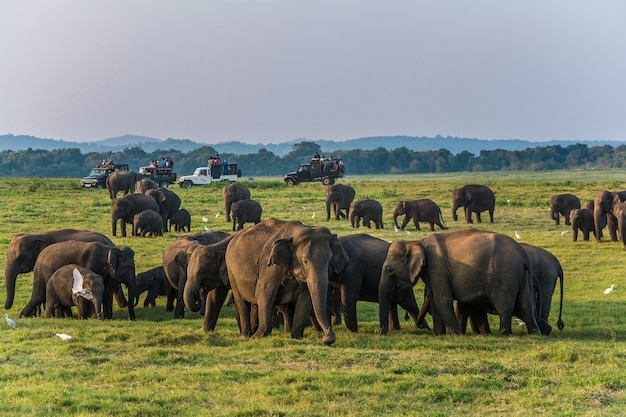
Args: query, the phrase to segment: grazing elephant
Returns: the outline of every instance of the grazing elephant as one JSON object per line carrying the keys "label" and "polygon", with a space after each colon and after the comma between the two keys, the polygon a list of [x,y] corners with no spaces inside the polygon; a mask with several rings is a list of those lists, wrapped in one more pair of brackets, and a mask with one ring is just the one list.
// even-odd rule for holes
{"label": "grazing elephant", "polygon": [[[358,332],[357,311],[357,301],[378,302],[378,290],[382,268],[390,244],[386,241],[366,234],[355,234],[339,237],[339,241],[347,254],[349,261],[340,273],[333,272],[328,285],[339,290],[340,294],[341,306],[343,310],[346,328],[353,332]],[[394,303],[398,304],[409,313],[419,327],[428,327],[423,320],[419,325],[416,319],[420,313],[412,287],[404,291],[394,288],[391,293],[391,298]],[[397,321],[397,310],[394,304],[391,311],[395,312],[394,321],[394,327],[399,329],[399,321]],[[386,330],[381,334],[387,334]]]}
{"label": "grazing elephant", "polygon": [[473,224],[472,213],[476,213],[476,218],[478,223],[482,222],[480,213],[484,211],[489,211],[490,222],[493,223],[494,221],[493,217],[495,208],[495,194],[490,188],[480,185],[466,185],[458,189],[453,190],[452,199],[452,212],[453,220],[458,221],[457,210],[460,207],[464,207],[465,220],[469,224]]}
{"label": "grazing elephant", "polygon": [[521,246],[511,238],[503,234],[474,229],[463,229],[449,232],[433,232],[418,240],[396,240],[391,243],[382,271],[379,292],[379,317],[384,326],[387,319],[389,294],[393,288],[407,289],[414,286],[419,277],[431,291],[430,306],[435,334],[459,334],[460,330],[453,307],[454,300],[470,304],[487,304],[500,315],[500,332],[511,335],[511,319],[514,314],[526,322],[529,334],[541,334],[535,317],[533,298],[531,294],[532,266],[527,254]]}
{"label": "grazing elephant", "polygon": [[276,305],[294,305],[291,334],[291,338],[302,338],[312,308],[323,334],[323,342],[329,345],[335,342],[335,335],[332,329],[327,308],[329,268],[339,273],[349,260],[336,235],[332,234],[327,228],[306,226],[297,221],[286,222],[272,218],[239,232],[231,240],[226,251],[226,265],[233,295],[239,316],[241,336],[247,337],[251,335],[250,314],[250,305],[255,304],[258,308],[259,325],[252,337],[261,337],[269,335],[272,330],[273,316]]}
{"label": "grazing elephant", "polygon": [[104,292],[104,278],[89,269],[75,264],[68,264],[55,271],[49,279],[46,286],[46,297],[45,318],[56,317],[64,317],[65,313],[69,312],[71,317],[71,306],[76,306],[79,319],[97,318],[101,320],[102,304]]}
{"label": "grazing elephant", "polygon": [[143,179],[143,175],[132,171],[120,170],[111,173],[106,180],[106,186],[109,192],[110,198],[113,199],[117,198],[117,193],[123,191],[124,195],[134,192],[137,181],[141,181]]}
{"label": "grazing elephant", "polygon": [[5,269],[5,285],[7,293],[5,304],[5,309],[11,309],[14,299],[17,275],[21,273],[27,273],[32,271],[38,256],[44,248],[51,244],[67,240],[99,242],[109,246],[115,246],[110,239],[103,234],[86,230],[66,229],[59,229],[61,230],[48,231],[32,234],[15,234],[12,238],[6,253],[7,259]]}
{"label": "grazing elephant", "polygon": [[434,231],[435,224],[440,227],[441,230],[445,230],[448,228],[444,225],[440,207],[433,201],[429,199],[417,199],[419,200],[405,201],[398,202],[393,214],[393,220],[396,228],[398,228],[397,217],[404,214],[405,217],[399,229],[404,230],[409,221],[412,219],[417,230],[420,230],[419,222],[428,222],[430,226],[430,230]]}
{"label": "grazing elephant", "polygon": [[231,205],[231,210],[233,225],[233,231],[240,230],[244,228],[244,223],[249,222],[253,222],[257,224],[261,221],[262,209],[261,205],[257,201],[248,199],[235,202]]}
{"label": "grazing elephant", "polygon": [[175,232],[185,232],[185,230],[190,233],[191,216],[188,210],[181,208],[173,214],[170,218],[170,230],[173,226]]}
{"label": "grazing elephant", "polygon": [[134,303],[136,281],[134,257],[134,251],[129,247],[125,246],[113,247],[96,242],[66,241],[52,244],[42,250],[35,264],[33,271],[33,290],[31,299],[21,312],[19,316],[24,317],[34,316],[38,307],[45,302],[46,292],[46,285],[49,279],[56,270],[67,264],[76,264],[89,269],[104,278],[104,293],[102,301],[105,319],[112,319],[112,303],[113,293],[117,287],[118,283],[125,284],[128,290],[128,310],[130,319],[135,320]]}
{"label": "grazing elephant", "polygon": [[609,231],[611,241],[617,242],[617,219],[613,213],[614,205],[618,203],[626,200],[626,190],[618,192],[602,191],[598,192],[594,201],[594,218],[595,236],[597,242],[602,242],[602,217],[606,215],[606,224]]}
{"label": "grazing elephant", "polygon": [[137,180],[136,187],[137,191],[142,194],[145,194],[147,190],[160,188],[157,182],[151,179],[147,178],[146,178],[138,181]]}
{"label": "grazing elephant", "polygon": [[572,194],[560,194],[551,197],[550,201],[550,205],[551,217],[555,222],[556,226],[560,224],[560,214],[565,218],[565,224],[570,226],[570,213],[572,209],[580,209],[581,207],[580,199],[576,196]]}
{"label": "grazing elephant", "polygon": [[[149,306],[156,307],[156,297],[163,295],[169,295],[170,286],[165,273],[163,266],[152,268],[136,275],[136,296],[134,302],[135,307],[139,302],[139,298],[142,293],[147,291],[148,293],[143,303],[144,308]],[[173,306],[173,299],[172,301],[171,300]]]}
{"label": "grazing elephant", "polygon": [[363,219],[363,226],[366,227],[371,228],[371,221],[374,222],[376,229],[382,229],[384,228],[382,219],[383,213],[382,205],[378,201],[371,199],[367,199],[354,202],[350,205],[350,220],[353,228],[359,228],[361,219]]}
{"label": "grazing elephant", "polygon": [[[593,210],[586,208],[579,209],[571,209],[569,217],[570,221],[573,232],[572,236],[575,243],[578,239],[578,235],[579,229],[583,234],[583,240],[588,241],[591,231],[595,235],[594,215]],[[606,216],[601,217],[606,221]]]}
{"label": "grazing elephant", "polygon": [[163,223],[161,215],[156,210],[148,209],[136,214],[133,219],[133,236],[138,236],[145,237],[147,233],[150,236],[163,236]]}
{"label": "grazing elephant", "polygon": [[230,289],[225,259],[226,248],[235,235],[231,235],[216,243],[199,246],[191,253],[187,268],[187,279],[184,289],[184,298],[185,306],[191,311],[196,312],[201,310],[202,306],[201,299],[205,298],[203,331],[208,332],[213,332],[222,307]]}
{"label": "grazing elephant", "polygon": [[112,200],[110,209],[111,215],[112,235],[117,236],[117,221],[120,220],[120,228],[122,233],[122,237],[126,237],[126,224],[133,224],[134,218],[135,215],[145,210],[151,209],[158,212],[159,211],[159,207],[155,199],[149,196],[141,194],[131,194]]}
{"label": "grazing elephant", "polygon": [[[348,219],[349,217],[350,206],[354,199],[355,195],[355,189],[349,186],[341,184],[331,185],[325,187],[325,196],[327,217],[327,221],[330,221],[331,210],[331,206],[336,220],[343,218]],[[341,210],[345,210],[345,213]]]}
{"label": "grazing elephant", "polygon": [[[167,311],[174,310],[174,318],[184,318],[184,290],[187,279],[187,269],[190,258],[194,250],[201,246],[218,242],[229,236],[226,232],[209,232],[207,233],[200,233],[193,235],[181,236],[164,251],[163,256],[163,265],[166,276],[173,293],[176,292],[176,297],[168,297],[168,304]],[[175,298],[177,300],[175,309],[169,302]]]}
{"label": "grazing elephant", "polygon": [[173,214],[180,209],[181,203],[180,197],[174,192],[166,188],[150,189],[146,191],[146,195],[152,197],[157,203],[159,208],[157,210],[162,217],[163,232],[169,232],[168,223],[170,221]]}
{"label": "grazing elephant", "polygon": [[617,222],[617,230],[619,233],[619,237],[623,244],[626,251],[626,202],[616,202],[614,205],[613,211],[612,213],[615,218]]}
{"label": "grazing elephant", "polygon": [[222,191],[225,208],[226,216],[226,221],[229,222],[231,221],[231,207],[233,203],[239,201],[243,200],[247,200],[251,198],[250,190],[242,184],[235,183],[223,187]]}

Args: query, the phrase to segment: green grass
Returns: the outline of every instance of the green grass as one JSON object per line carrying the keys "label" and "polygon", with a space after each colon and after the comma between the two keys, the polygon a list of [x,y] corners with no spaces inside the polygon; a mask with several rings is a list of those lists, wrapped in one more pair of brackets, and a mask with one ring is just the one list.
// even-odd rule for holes
{"label": "green grass", "polygon": [[[438,416],[456,415],[509,416],[545,415],[570,416],[624,415],[626,400],[626,286],[624,282],[626,253],[621,243],[572,242],[571,233],[560,236],[569,227],[551,221],[547,204],[554,193],[574,193],[582,199],[592,199],[598,191],[626,189],[626,172],[618,170],[479,173],[345,178],[342,182],[356,188],[357,199],[376,198],[385,209],[385,230],[358,229],[387,240],[420,237],[429,232],[426,223],[419,232],[410,227],[411,234],[394,232],[390,213],[399,199],[431,198],[441,206],[446,224],[452,229],[469,227],[463,221],[451,221],[450,196],[453,189],[468,183],[488,184],[497,194],[496,222],[473,225],[513,236],[517,230],[523,241],[546,248],[559,257],[565,271],[564,331],[556,330],[556,291],[550,321],[555,329],[549,337],[529,336],[516,325],[513,337],[468,335],[436,337],[405,322],[402,330],[378,337],[377,306],[371,303],[358,304],[360,334],[349,334],[343,325],[336,326],[337,342],[331,347],[323,346],[320,335],[308,329],[303,340],[293,340],[278,330],[263,340],[240,339],[232,307],[225,307],[214,334],[203,334],[200,315],[187,313],[187,319],[175,320],[165,310],[165,299],[159,298],[155,309],[137,307],[137,321],[130,322],[126,311],[115,306],[114,320],[101,322],[70,319],[18,319],[19,312],[31,296],[32,273],[19,275],[14,307],[7,313],[19,323],[16,330],[0,324],[0,411],[3,416],[97,415],[264,416],[373,416],[377,415]],[[0,214],[0,252],[5,253],[12,235],[69,227],[92,229],[111,235],[108,191],[80,189],[77,179],[0,178],[4,209]],[[347,221],[326,221],[323,188],[319,183],[287,188],[277,176],[244,183],[264,208],[263,218],[300,219],[306,224],[326,226],[339,235],[354,233]],[[188,189],[173,188],[192,215],[192,233],[205,228],[230,232],[232,225],[224,222],[220,184]],[[136,252],[137,272],[159,265],[163,250],[182,234],[170,233],[158,238],[112,238],[116,244],[131,246]],[[64,343],[54,333],[68,333],[74,338]],[[608,297],[602,291],[613,283],[618,288]],[[421,282],[414,289],[419,300],[423,296]],[[491,317],[493,329],[498,327],[497,318]]]}

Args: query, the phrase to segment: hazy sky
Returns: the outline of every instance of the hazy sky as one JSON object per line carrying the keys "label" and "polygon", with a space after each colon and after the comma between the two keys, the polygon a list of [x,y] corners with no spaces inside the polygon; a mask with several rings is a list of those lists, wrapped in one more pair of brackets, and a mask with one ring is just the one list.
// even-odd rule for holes
{"label": "hazy sky", "polygon": [[376,135],[453,136],[492,139],[561,140],[626,139],[626,0],[451,1],[441,0],[372,1],[364,0],[254,0],[0,0],[0,132],[74,141],[89,141],[130,134],[162,138],[186,138],[207,143],[235,140],[252,143],[277,143],[298,138],[340,140]]}

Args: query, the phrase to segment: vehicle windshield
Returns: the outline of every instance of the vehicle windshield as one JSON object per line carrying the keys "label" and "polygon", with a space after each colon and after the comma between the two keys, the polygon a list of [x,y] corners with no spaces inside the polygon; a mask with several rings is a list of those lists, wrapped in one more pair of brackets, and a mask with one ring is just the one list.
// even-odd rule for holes
{"label": "vehicle windshield", "polygon": [[89,175],[90,176],[96,176],[96,177],[105,175],[107,171],[107,169],[93,168],[95,169],[92,169]]}

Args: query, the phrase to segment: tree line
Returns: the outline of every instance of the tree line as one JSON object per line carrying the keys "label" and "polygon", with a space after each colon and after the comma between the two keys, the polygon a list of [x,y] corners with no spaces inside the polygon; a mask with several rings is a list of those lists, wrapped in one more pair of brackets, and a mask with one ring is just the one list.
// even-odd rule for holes
{"label": "tree line", "polygon": [[[388,150],[382,147],[372,150],[359,149],[324,151],[315,142],[304,141],[295,144],[287,155],[280,157],[264,148],[252,154],[220,154],[221,158],[237,164],[245,176],[281,176],[296,169],[299,164],[307,163],[316,152],[327,157],[343,158],[347,175],[471,172],[509,170],[535,171],[586,168],[617,168],[626,167],[626,144],[615,147],[609,145],[588,147],[584,144],[574,144],[564,147],[559,145],[529,148],[522,150],[486,150],[477,155],[464,151],[454,155],[446,149],[427,151],[413,151],[404,147]],[[83,155],[79,149],[36,150],[30,149],[18,151],[5,150],[0,152],[0,176],[52,177],[84,177],[103,160],[129,164],[130,169],[137,171],[139,167],[148,165],[151,160],[169,156],[174,162],[174,170],[179,175],[191,174],[197,166],[206,166],[208,157],[220,152],[210,146],[205,146],[185,153],[173,149],[148,152],[139,147],[126,148],[122,151],[99,153],[94,151]]]}

